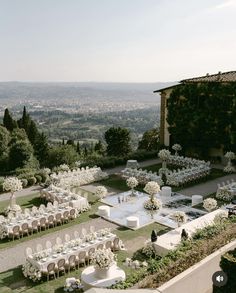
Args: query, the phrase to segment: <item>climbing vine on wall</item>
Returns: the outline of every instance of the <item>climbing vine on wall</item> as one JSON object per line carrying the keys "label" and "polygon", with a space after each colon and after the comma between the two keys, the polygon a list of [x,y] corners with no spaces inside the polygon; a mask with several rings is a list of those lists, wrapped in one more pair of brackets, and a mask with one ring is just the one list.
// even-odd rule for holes
{"label": "climbing vine on wall", "polygon": [[172,139],[172,143],[179,142],[184,146],[185,150],[193,149],[200,155],[203,156],[207,156],[210,148],[218,148],[223,146],[225,150],[236,150],[236,83],[227,83],[223,84],[219,83],[207,83],[197,84],[189,83],[187,84],[182,84],[173,90],[168,101],[168,115],[167,120],[170,126],[169,130]]}

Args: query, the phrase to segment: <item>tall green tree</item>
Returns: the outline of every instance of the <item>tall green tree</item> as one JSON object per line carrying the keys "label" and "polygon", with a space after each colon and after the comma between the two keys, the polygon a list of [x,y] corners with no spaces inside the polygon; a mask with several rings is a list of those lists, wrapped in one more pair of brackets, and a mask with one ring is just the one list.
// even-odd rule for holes
{"label": "tall green tree", "polygon": [[147,130],[143,135],[142,139],[139,141],[138,148],[139,149],[148,150],[146,151],[158,150],[159,140],[159,132],[157,128],[152,128],[154,129]]}
{"label": "tall green tree", "polygon": [[49,149],[48,159],[47,164],[47,166],[51,168],[55,166],[59,166],[60,164],[64,164],[71,165],[77,161],[78,161],[79,158],[77,153],[74,147],[69,145],[62,146],[57,145],[59,146],[54,146]]}
{"label": "tall green tree", "polygon": [[27,113],[26,108],[25,106],[24,106],[22,118],[21,117],[18,121],[18,124],[20,128],[24,128],[28,136],[28,131],[30,126],[31,120],[30,115]]}
{"label": "tall green tree", "polygon": [[43,133],[39,133],[35,142],[35,146],[34,146],[36,158],[39,160],[41,168],[47,166],[47,163],[49,155],[49,146],[47,136]]}
{"label": "tall green tree", "polygon": [[8,109],[6,108],[4,113],[3,122],[3,126],[7,128],[7,130],[12,131],[13,131],[13,129],[17,128],[17,123],[12,117]]}
{"label": "tall green tree", "polygon": [[107,145],[107,154],[110,156],[115,156],[122,157],[128,155],[131,151],[131,147],[130,140],[131,142],[130,132],[128,129],[119,127],[110,127],[105,133],[105,138]]}
{"label": "tall green tree", "polygon": [[78,140],[76,147],[76,150],[79,155],[81,154],[80,144]]}
{"label": "tall green tree", "polygon": [[8,151],[8,146],[10,139],[10,134],[8,130],[4,127],[0,125],[0,157],[5,153]]}
{"label": "tall green tree", "polygon": [[27,140],[19,140],[12,144],[9,151],[9,166],[11,170],[15,170],[17,168],[22,168],[30,161],[33,156],[33,148],[29,141]]}
{"label": "tall green tree", "polygon": [[37,141],[39,136],[39,132],[35,123],[33,120],[30,120],[30,123],[28,129],[28,136],[29,140],[33,146],[35,145]]}
{"label": "tall green tree", "polygon": [[100,140],[95,144],[94,149],[94,151],[98,153],[99,154],[104,154],[105,150],[105,147]]}

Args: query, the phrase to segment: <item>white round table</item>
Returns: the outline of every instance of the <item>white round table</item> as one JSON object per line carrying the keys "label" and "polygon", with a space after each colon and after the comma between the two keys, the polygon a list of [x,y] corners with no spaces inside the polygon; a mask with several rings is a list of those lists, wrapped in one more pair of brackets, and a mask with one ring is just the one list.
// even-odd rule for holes
{"label": "white round table", "polygon": [[110,217],[110,208],[111,207],[107,206],[103,205],[105,206],[99,206],[98,208],[98,212],[99,216],[104,217]]}
{"label": "white round table", "polygon": [[111,271],[108,277],[103,279],[101,279],[97,277],[96,272],[94,266],[90,266],[84,269],[81,275],[81,281],[83,285],[85,290],[88,290],[89,288],[96,287],[101,287],[103,288],[108,287],[120,281],[124,281],[126,278],[125,272],[116,265],[113,265],[110,269]]}
{"label": "white round table", "polygon": [[201,195],[192,195],[192,206],[199,204],[203,202],[203,196]]}
{"label": "white round table", "polygon": [[167,186],[163,186],[161,190],[161,195],[164,196],[171,197],[171,193],[172,191],[171,187]]}
{"label": "white round table", "polygon": [[139,218],[134,216],[131,216],[126,218],[127,224],[127,226],[131,228],[135,228],[139,227]]}

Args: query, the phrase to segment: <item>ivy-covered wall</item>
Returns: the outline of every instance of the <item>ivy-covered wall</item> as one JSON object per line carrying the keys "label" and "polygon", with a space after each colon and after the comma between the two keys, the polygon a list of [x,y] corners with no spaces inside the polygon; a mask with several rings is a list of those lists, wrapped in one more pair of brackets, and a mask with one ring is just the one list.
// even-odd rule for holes
{"label": "ivy-covered wall", "polygon": [[236,151],[236,83],[202,83],[200,84],[190,83],[188,84],[182,84],[173,90],[168,101],[168,112],[167,121],[170,125],[169,129],[172,144],[175,143],[181,143],[185,150],[197,153],[201,156],[208,157],[210,148],[219,148],[223,147],[224,151],[229,150]]}

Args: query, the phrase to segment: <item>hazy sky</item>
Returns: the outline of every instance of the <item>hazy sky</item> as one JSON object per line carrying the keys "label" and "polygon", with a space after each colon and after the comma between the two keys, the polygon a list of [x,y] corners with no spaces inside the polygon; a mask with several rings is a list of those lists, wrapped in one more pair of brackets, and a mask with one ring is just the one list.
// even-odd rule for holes
{"label": "hazy sky", "polygon": [[236,70],[236,0],[0,0],[0,81],[12,80],[27,81],[106,81],[139,82],[174,81],[189,77],[224,71]]}

